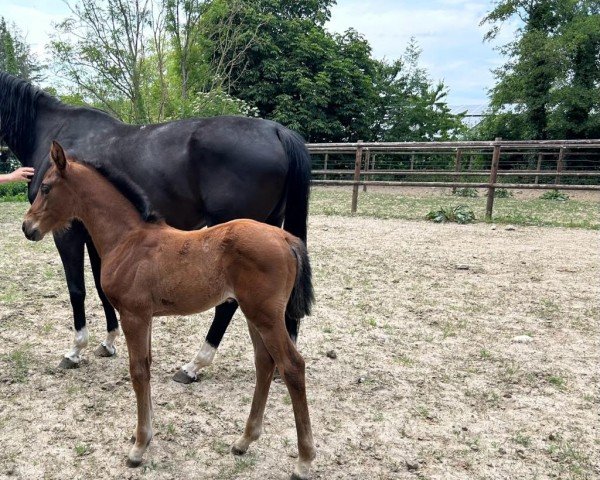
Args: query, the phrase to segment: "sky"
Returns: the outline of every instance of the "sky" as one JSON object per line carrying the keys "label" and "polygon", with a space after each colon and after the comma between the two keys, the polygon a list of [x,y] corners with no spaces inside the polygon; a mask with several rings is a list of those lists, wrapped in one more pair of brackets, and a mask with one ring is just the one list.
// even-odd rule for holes
{"label": "sky", "polygon": [[[330,31],[341,33],[350,28],[354,28],[368,40],[375,58],[393,60],[401,56],[411,37],[415,37],[422,50],[421,65],[426,68],[433,81],[443,80],[449,90],[448,101],[449,105],[481,105],[487,103],[487,92],[494,84],[492,69],[504,63],[504,58],[493,48],[511,40],[516,28],[515,24],[507,24],[493,44],[482,42],[486,27],[479,27],[480,21],[492,7],[493,0],[338,0],[332,11],[332,17],[326,26]],[[36,54],[42,58],[45,54],[45,45],[52,30],[52,22],[62,21],[70,12],[62,0],[0,0],[0,14],[9,22],[13,22],[19,27]]]}

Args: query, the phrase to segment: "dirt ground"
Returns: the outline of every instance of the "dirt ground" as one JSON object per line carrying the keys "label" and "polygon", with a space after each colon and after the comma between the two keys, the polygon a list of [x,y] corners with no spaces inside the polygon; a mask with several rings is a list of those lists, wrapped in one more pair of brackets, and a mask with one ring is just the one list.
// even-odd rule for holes
{"label": "dirt ground", "polygon": [[[599,376],[600,253],[598,232],[575,229],[519,227],[514,230],[482,224],[462,226],[410,221],[311,216],[309,238],[317,302],[313,315],[302,324],[299,346],[307,362],[308,395],[318,455],[314,465],[314,479],[591,479],[600,477]],[[291,474],[297,450],[291,405],[283,384],[274,381],[267,408],[264,434],[241,460],[229,454],[229,446],[241,432],[250,406],[254,378],[251,345],[243,317],[236,315],[213,364],[199,383],[187,386],[172,382],[172,372],[195,353],[208,328],[212,314],[156,319],[154,327],[153,395],[155,406],[155,437],[140,468],[132,470],[125,466],[135,409],[123,337],[119,339],[116,359],[95,358],[91,352],[104,337],[104,319],[87,270],[90,344],[83,367],[65,372],[56,367],[72,341],[71,313],[59,259],[50,237],[37,245],[24,240],[19,228],[26,205],[2,204],[0,214],[0,478],[41,479],[196,479],[285,479]],[[338,358],[326,356],[333,349]]]}

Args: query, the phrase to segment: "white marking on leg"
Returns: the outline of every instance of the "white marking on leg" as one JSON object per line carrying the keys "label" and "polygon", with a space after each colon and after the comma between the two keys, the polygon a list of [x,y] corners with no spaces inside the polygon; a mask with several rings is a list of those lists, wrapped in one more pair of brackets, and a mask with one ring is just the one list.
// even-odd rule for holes
{"label": "white marking on leg", "polygon": [[105,341],[101,342],[101,345],[104,346],[107,351],[112,355],[116,354],[116,349],[114,345],[115,341],[115,340],[119,335],[119,330],[117,327],[116,329],[107,333],[107,336]]}
{"label": "white marking on leg", "polygon": [[195,358],[190,362],[182,367],[182,370],[191,378],[195,380],[199,371],[203,368],[209,366],[212,362],[216,353],[217,349],[205,341],[202,347],[199,351]]}
{"label": "white marking on leg", "polygon": [[74,343],[73,348],[64,356],[74,363],[79,363],[81,360],[80,354],[83,349],[88,345],[89,334],[88,333],[87,327],[83,327],[83,328],[75,333]]}

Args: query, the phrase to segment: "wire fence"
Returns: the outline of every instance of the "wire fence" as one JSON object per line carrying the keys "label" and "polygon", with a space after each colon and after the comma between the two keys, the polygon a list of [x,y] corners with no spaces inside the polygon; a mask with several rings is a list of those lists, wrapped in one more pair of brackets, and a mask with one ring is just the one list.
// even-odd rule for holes
{"label": "wire fence", "polygon": [[436,142],[354,143],[306,144],[313,158],[312,184],[352,186],[352,213],[357,211],[359,186],[366,192],[367,186],[424,187],[450,187],[455,191],[459,188],[487,188],[486,218],[491,219],[496,188],[515,189],[600,190],[600,140],[509,141],[497,139],[493,141],[467,142]]}

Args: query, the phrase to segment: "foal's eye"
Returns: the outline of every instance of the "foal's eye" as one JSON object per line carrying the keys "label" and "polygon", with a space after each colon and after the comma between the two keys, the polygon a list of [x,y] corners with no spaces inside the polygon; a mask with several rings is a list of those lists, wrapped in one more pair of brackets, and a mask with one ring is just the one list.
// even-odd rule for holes
{"label": "foal's eye", "polygon": [[46,184],[42,184],[40,188],[41,192],[45,195],[49,193],[51,188]]}

